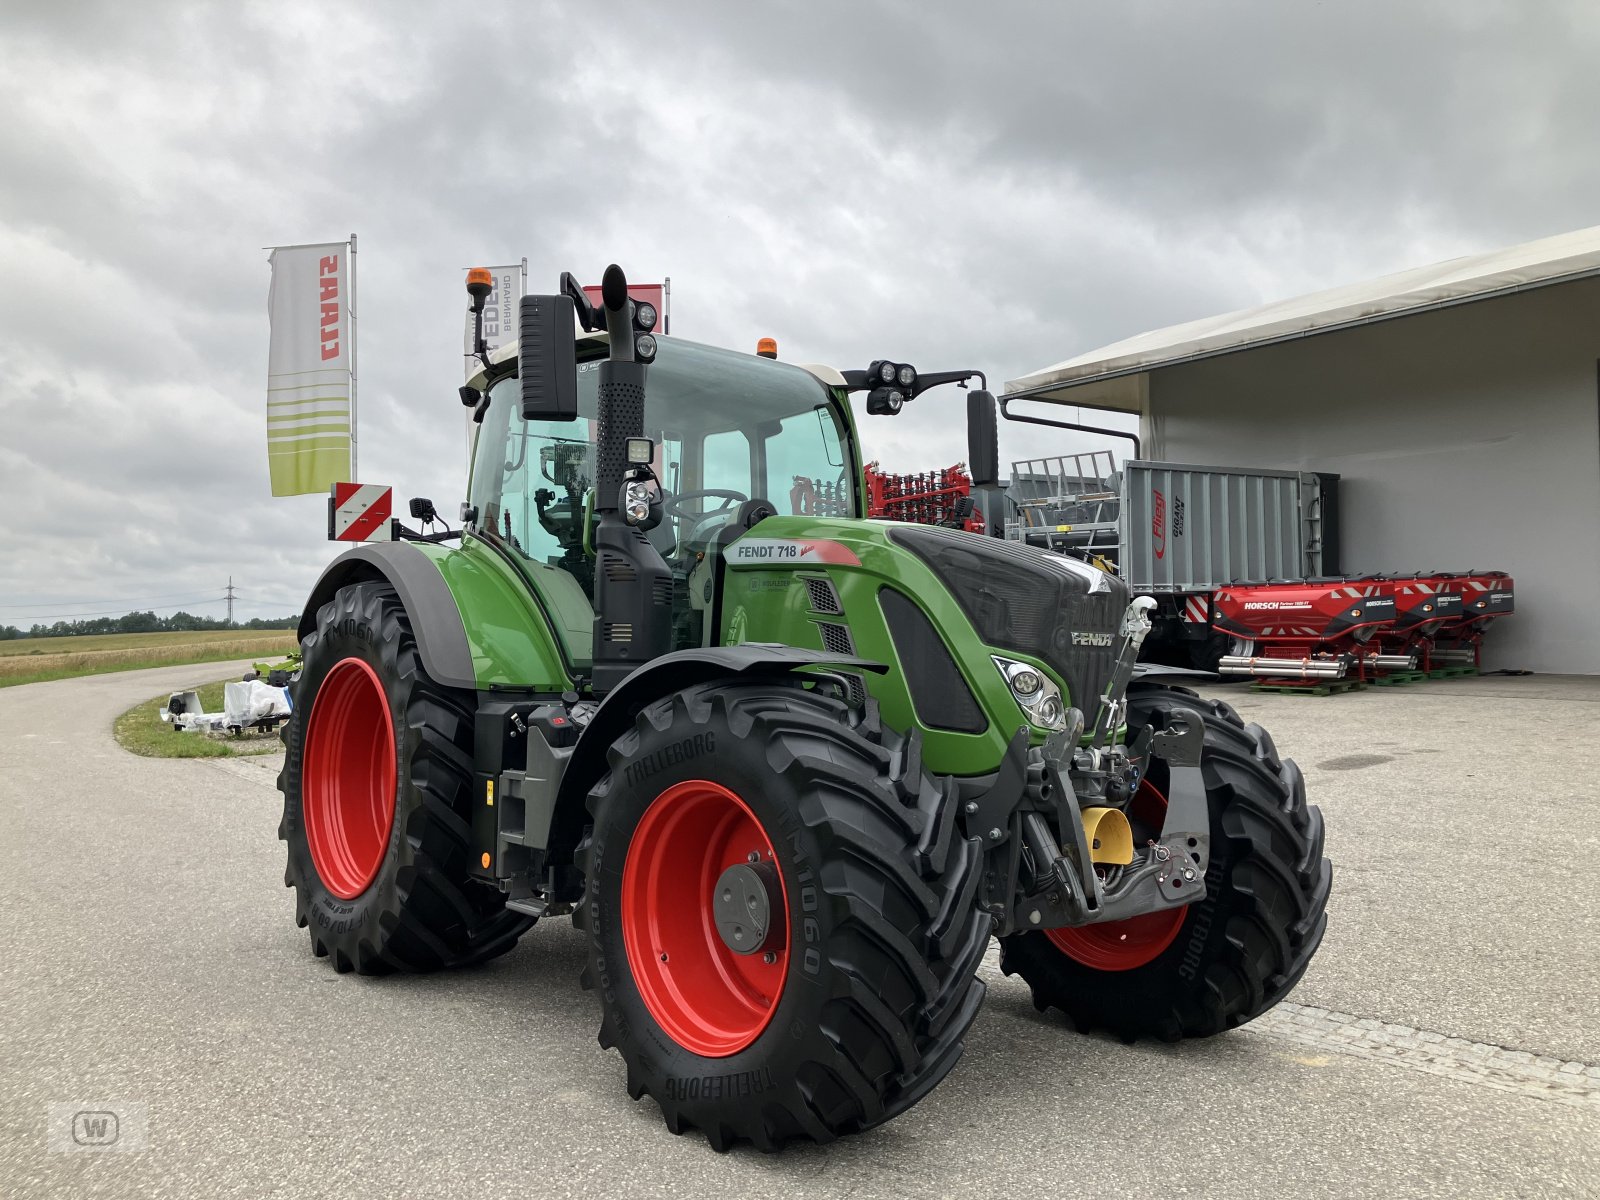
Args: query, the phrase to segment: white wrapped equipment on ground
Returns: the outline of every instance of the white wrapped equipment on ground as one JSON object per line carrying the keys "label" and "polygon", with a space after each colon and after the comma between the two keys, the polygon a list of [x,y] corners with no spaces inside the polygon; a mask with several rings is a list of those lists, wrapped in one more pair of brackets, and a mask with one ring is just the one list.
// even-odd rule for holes
{"label": "white wrapped equipment on ground", "polygon": [[176,731],[230,731],[238,733],[257,724],[268,729],[291,714],[292,708],[286,688],[272,686],[258,679],[229,683],[224,684],[224,705],[222,713],[206,714],[195,691],[174,692],[160,712],[161,719],[173,725]]}

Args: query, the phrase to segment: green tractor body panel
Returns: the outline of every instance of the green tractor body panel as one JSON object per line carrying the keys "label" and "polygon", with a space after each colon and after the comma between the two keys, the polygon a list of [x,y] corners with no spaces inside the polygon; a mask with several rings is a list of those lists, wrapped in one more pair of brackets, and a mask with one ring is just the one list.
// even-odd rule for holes
{"label": "green tractor body panel", "polygon": [[438,568],[455,599],[459,613],[472,615],[464,624],[478,689],[523,689],[557,694],[573,686],[556,637],[589,639],[591,615],[585,603],[581,630],[573,628],[579,616],[557,600],[566,596],[552,585],[526,579],[494,549],[469,534],[457,545],[414,543]]}
{"label": "green tractor body panel", "polygon": [[[938,773],[969,776],[995,771],[1017,730],[1028,723],[991,656],[997,654],[1032,664],[1067,693],[1067,683],[1035,657],[984,645],[975,635],[970,620],[942,582],[920,558],[889,540],[893,522],[815,517],[776,516],[767,519],[726,548],[721,637],[724,644],[767,642],[834,651],[844,650],[891,667],[887,674],[863,673],[863,683],[891,728],[922,730],[924,763]],[[979,732],[950,728],[950,720],[931,725],[917,709],[908,681],[919,669],[898,652],[884,609],[885,592],[914,603],[929,623],[982,714]],[[808,579],[831,581],[843,613],[817,611]],[[1032,727],[1030,742],[1041,742],[1047,731]],[[921,646],[920,653],[940,653],[936,647]]]}

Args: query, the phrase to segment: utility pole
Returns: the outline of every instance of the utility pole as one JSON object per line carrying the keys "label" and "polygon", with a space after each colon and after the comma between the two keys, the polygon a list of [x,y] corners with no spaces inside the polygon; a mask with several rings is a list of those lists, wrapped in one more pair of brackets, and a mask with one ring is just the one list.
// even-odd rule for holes
{"label": "utility pole", "polygon": [[227,610],[227,622],[232,625],[234,617],[234,597],[235,588],[230,574],[226,590]]}

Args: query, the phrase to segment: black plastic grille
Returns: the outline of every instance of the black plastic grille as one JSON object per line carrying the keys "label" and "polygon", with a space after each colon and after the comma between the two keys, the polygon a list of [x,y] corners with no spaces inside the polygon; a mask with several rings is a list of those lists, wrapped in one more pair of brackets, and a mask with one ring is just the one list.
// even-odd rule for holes
{"label": "black plastic grille", "polygon": [[841,624],[820,622],[818,624],[824,648],[831,653],[846,655],[854,655],[853,641],[847,627]]}
{"label": "black plastic grille", "polygon": [[[1038,656],[1066,681],[1072,702],[1092,721],[1115,661],[1117,633],[1128,602],[1128,589],[1122,580],[1077,561],[1017,543],[933,527],[909,526],[890,530],[890,538],[923,558],[952,594],[986,644]],[[1093,636],[1101,645],[1075,644],[1074,634]]]}
{"label": "black plastic grille", "polygon": [[820,614],[838,614],[842,612],[841,604],[831,581],[822,578],[806,577],[804,581],[808,589],[810,606],[813,611]]}
{"label": "black plastic grille", "polygon": [[907,596],[889,587],[879,591],[879,603],[904,673],[916,715],[921,723],[929,728],[971,733],[981,732],[987,728],[987,720],[943,640],[922,610]]}
{"label": "black plastic grille", "polygon": [[606,579],[612,583],[624,584],[636,582],[638,572],[627,559],[614,553],[601,551],[601,567]]}
{"label": "black plastic grille", "polygon": [[848,690],[849,704],[858,707],[864,705],[868,695],[863,678],[858,674],[846,673],[841,676],[844,680]]}

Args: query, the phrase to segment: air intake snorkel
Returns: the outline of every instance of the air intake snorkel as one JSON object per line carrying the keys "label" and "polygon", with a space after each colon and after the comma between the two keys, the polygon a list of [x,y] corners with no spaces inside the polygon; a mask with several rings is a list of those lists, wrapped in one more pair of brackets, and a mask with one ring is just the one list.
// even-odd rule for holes
{"label": "air intake snorkel", "polygon": [[624,272],[615,263],[607,268],[602,283],[604,318],[610,341],[609,356],[599,365],[596,488],[595,573],[592,689],[598,696],[607,693],[640,666],[670,650],[671,572],[643,531],[659,520],[660,495],[651,466],[655,447],[643,436],[647,365],[656,351],[654,336],[638,330]]}

